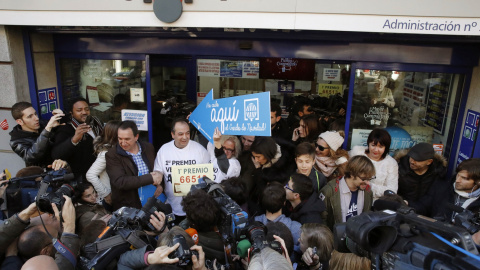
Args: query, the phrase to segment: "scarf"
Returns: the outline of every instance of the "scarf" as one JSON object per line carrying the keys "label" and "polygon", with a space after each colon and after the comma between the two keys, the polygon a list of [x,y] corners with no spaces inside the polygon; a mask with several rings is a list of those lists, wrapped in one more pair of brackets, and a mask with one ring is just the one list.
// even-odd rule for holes
{"label": "scarf", "polygon": [[337,167],[336,161],[329,157],[320,157],[316,156],[315,161],[315,162],[317,166],[321,171],[324,175],[325,177],[329,177],[335,170]]}
{"label": "scarf", "polygon": [[[90,125],[91,128],[96,138],[97,137],[103,132],[103,125],[96,117],[92,116],[92,125]],[[75,118],[71,117],[71,119],[70,123],[75,130],[82,123],[78,122]],[[85,138],[85,136],[88,136],[86,132],[83,136],[82,140],[86,139]]]}
{"label": "scarf", "polygon": [[277,149],[277,150],[276,154],[273,159],[269,162],[262,166],[259,162],[256,162],[254,157],[252,157],[253,165],[254,163],[255,168],[259,168],[261,167],[262,169],[271,167],[274,164],[280,159],[282,155],[281,152],[281,147],[277,144],[276,143]]}
{"label": "scarf", "polygon": [[[460,206],[464,209],[466,209],[473,201],[477,200],[480,195],[480,189],[478,189],[472,192],[468,193],[469,192],[460,191],[456,189],[455,188],[455,183],[453,183],[454,187],[455,193],[464,198],[469,198]],[[455,203],[456,205],[456,202]]]}

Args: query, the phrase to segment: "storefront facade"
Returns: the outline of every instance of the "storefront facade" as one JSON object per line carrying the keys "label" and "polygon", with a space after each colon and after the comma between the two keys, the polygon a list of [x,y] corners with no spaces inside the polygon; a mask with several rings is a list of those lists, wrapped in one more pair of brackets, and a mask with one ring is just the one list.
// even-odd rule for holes
{"label": "storefront facade", "polygon": [[[213,88],[215,98],[220,98],[269,91],[273,100],[287,107],[294,95],[318,95],[316,101],[330,113],[336,113],[343,101],[346,111],[345,148],[363,143],[370,130],[375,127],[387,128],[397,139],[393,149],[409,148],[412,143],[423,141],[436,144],[449,161],[449,170],[453,171],[456,164],[467,113],[473,71],[478,64],[480,52],[476,38],[451,35],[471,33],[467,26],[466,14],[453,14],[459,17],[454,21],[429,26],[428,32],[422,33],[419,27],[427,28],[424,21],[404,22],[403,13],[352,23],[344,30],[338,23],[321,30],[311,26],[325,23],[331,15],[319,16],[314,9],[307,13],[293,13],[297,20],[293,28],[287,19],[293,0],[272,11],[283,20],[279,25],[291,30],[275,30],[280,26],[268,25],[268,19],[257,18],[238,26],[230,20],[224,25],[233,29],[213,27],[218,22],[210,18],[203,22],[190,22],[188,5],[184,4],[185,14],[176,22],[168,24],[166,28],[155,26],[134,28],[117,26],[107,27],[99,22],[94,26],[55,27],[38,25],[22,28],[27,67],[30,98],[37,110],[46,118],[54,105],[66,109],[73,98],[86,97],[92,105],[92,113],[105,121],[118,117],[114,107],[121,108],[121,100],[127,98],[131,110],[147,111],[146,130],[142,135],[158,147],[169,139],[168,117],[184,113]],[[294,66],[307,68],[290,75],[269,73],[273,65],[284,69]],[[388,97],[378,95],[373,84],[381,77],[387,78],[384,87],[391,91]],[[354,32],[373,23],[378,31],[392,34]],[[369,18],[352,13],[343,15],[342,19]],[[245,10],[237,16],[251,15],[258,16],[251,11]],[[178,105],[177,110],[170,108],[174,96]],[[308,6],[297,2],[295,7],[308,10]],[[259,9],[266,13],[272,10],[272,6]],[[220,16],[218,9],[211,17]],[[136,21],[127,26],[138,26]],[[145,12],[146,6],[136,12]],[[55,98],[50,100],[52,90]]]}

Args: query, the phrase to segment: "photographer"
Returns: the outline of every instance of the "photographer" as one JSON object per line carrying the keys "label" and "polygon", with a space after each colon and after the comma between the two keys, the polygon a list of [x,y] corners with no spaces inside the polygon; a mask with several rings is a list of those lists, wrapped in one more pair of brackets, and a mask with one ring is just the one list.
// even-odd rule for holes
{"label": "photographer", "polygon": [[52,159],[50,155],[51,147],[52,147],[53,129],[60,125],[59,121],[64,115],[60,109],[56,109],[52,111],[53,115],[47,124],[43,125],[39,120],[37,113],[30,102],[18,102],[12,106],[11,113],[17,124],[10,133],[11,138],[10,143],[12,150],[24,160],[27,166],[37,165],[44,168],[48,165],[52,163]]}
{"label": "photographer", "polygon": [[186,214],[186,218],[191,227],[198,231],[199,244],[204,250],[206,258],[212,261],[216,259],[222,264],[226,264],[225,257],[225,249],[223,240],[219,233],[215,231],[215,227],[219,224],[220,211],[219,207],[213,198],[203,190],[199,189],[190,192],[184,197],[182,202],[183,210]]}

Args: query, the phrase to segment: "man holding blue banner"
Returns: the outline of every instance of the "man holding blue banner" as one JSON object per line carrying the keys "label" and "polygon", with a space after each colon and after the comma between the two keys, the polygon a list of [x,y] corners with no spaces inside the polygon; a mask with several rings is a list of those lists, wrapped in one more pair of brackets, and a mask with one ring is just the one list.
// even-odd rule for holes
{"label": "man holding blue banner", "polygon": [[165,188],[164,192],[168,200],[167,202],[172,206],[172,210],[176,218],[176,221],[179,222],[185,218],[185,213],[181,205],[183,197],[176,195],[175,187],[172,183],[172,166],[191,165],[210,163],[210,157],[206,149],[198,143],[190,140],[190,127],[186,120],[182,118],[177,118],[172,123],[172,128],[171,133],[173,140],[170,142],[163,145],[158,152],[153,170],[162,172]]}

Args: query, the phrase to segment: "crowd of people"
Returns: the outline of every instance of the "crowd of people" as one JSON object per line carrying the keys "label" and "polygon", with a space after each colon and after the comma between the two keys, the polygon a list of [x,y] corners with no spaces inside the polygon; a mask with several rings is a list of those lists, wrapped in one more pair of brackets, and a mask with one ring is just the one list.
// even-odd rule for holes
{"label": "crowd of people", "polygon": [[[446,175],[446,160],[436,152],[431,144],[421,142],[390,157],[391,135],[380,127],[372,130],[365,146],[353,146],[349,152],[344,147],[344,118],[321,118],[314,114],[309,104],[298,102],[287,120],[281,117],[282,110],[278,104],[271,104],[271,137],[240,136],[222,135],[217,128],[212,136],[213,143],[203,144],[191,139],[191,126],[186,118],[174,119],[171,128],[172,140],[156,151],[151,143],[139,140],[137,125],[131,121],[111,121],[105,124],[90,115],[89,106],[85,99],[80,98],[74,101],[66,114],[57,109],[46,125],[42,123],[32,105],[21,101],[12,107],[12,115],[18,125],[12,128],[10,146],[25,162],[27,167],[17,174],[51,170],[66,169],[74,174],[74,179],[67,183],[74,191],[72,196],[65,196],[62,210],[52,203],[53,213],[42,213],[34,202],[19,210],[21,188],[6,180],[0,181],[0,203],[7,206],[3,222],[0,226],[0,251],[3,269],[80,269],[79,260],[87,244],[95,242],[106,229],[113,212],[123,207],[141,209],[143,198],[165,196],[166,202],[171,206],[177,226],[165,229],[167,218],[164,212],[157,211],[149,217],[154,230],[146,232],[149,244],[113,258],[107,269],[176,269],[179,259],[170,256],[179,247],[171,240],[177,235],[183,235],[194,254],[190,267],[194,269],[220,269],[228,264],[251,269],[371,269],[370,259],[334,251],[333,226],[370,211],[375,211],[372,204],[378,200],[395,198],[398,203],[412,208],[419,214],[452,224],[457,213],[444,206],[447,202],[478,214],[480,203],[480,159],[469,159],[458,165],[455,180]],[[280,253],[268,247],[252,253],[252,257],[240,258],[231,252],[218,228],[222,218],[221,205],[202,189],[194,189],[185,196],[176,196],[177,187],[172,179],[172,166],[202,164],[213,163],[214,179],[248,216],[249,223],[259,222],[265,225],[268,241],[278,241],[281,246]],[[480,235],[473,234],[474,242],[480,244]],[[189,227],[197,232],[194,237],[187,233]]]}

